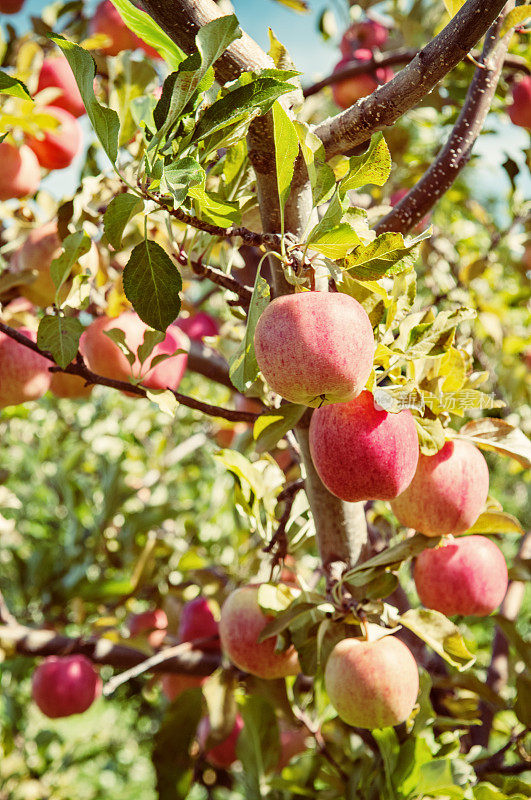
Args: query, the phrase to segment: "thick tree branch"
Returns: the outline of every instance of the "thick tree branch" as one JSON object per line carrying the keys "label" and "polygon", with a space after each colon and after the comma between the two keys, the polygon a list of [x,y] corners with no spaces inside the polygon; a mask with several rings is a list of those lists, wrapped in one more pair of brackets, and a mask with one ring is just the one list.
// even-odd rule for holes
{"label": "thick tree branch", "polygon": [[314,131],[324,143],[327,158],[348,153],[353,147],[366,141],[371,134],[392,124],[427,95],[447,73],[451,71],[466,56],[485,33],[505,5],[505,0],[468,0],[442,31],[418,53],[412,61],[389,82],[342,113],[317,125]]}
{"label": "thick tree branch", "polygon": [[[496,89],[509,43],[512,34],[508,33],[500,41],[499,34],[503,21],[504,15],[496,21],[487,34],[479,66],[476,70],[462,109],[448,140],[432,164],[417,184],[376,226],[377,232],[393,231],[405,233],[422,220],[449,188],[471,157],[473,147],[481,131]],[[515,5],[512,0],[506,5],[505,14]]]}

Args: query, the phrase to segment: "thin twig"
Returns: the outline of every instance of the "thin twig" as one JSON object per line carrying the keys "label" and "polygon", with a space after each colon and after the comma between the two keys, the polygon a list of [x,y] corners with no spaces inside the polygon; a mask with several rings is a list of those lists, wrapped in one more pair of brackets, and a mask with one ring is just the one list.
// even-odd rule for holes
{"label": "thin twig", "polygon": [[200,261],[189,259],[187,254],[182,250],[175,256],[180,266],[190,266],[195,275],[203,279],[207,279],[216,284],[224,288],[237,294],[243,307],[247,308],[250,304],[252,296],[252,288],[244,285],[230,275],[223,272],[219,268],[204,264]]}
{"label": "thin twig", "polygon": [[275,550],[273,562],[273,567],[287,555],[288,550],[286,534],[286,529],[296,495],[300,489],[304,487],[304,481],[300,479],[295,481],[285,488],[279,495],[277,499],[279,503],[284,501],[285,507],[276,530],[269,543],[263,548],[263,552],[270,553]]}

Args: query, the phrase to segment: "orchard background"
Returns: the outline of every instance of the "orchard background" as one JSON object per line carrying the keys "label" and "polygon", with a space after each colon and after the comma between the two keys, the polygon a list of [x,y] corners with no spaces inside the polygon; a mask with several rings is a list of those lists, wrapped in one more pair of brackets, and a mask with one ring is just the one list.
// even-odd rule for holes
{"label": "orchard background", "polygon": [[[360,3],[263,0],[235,3],[207,0],[83,2],[0,0],[2,68],[0,74],[0,800],[101,800],[201,798],[457,798],[497,800],[528,797],[531,687],[528,640],[530,539],[530,173],[531,83],[526,4],[488,0]],[[442,463],[443,477],[430,477],[433,463]]]}

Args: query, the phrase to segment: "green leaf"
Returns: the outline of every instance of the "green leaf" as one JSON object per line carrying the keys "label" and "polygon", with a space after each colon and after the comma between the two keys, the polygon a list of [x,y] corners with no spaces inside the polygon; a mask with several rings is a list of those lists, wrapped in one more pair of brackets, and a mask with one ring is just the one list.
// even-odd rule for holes
{"label": "green leaf", "polygon": [[258,376],[259,371],[254,348],[254,333],[258,319],[269,303],[270,295],[270,288],[267,282],[263,279],[258,270],[249,309],[246,329],[243,341],[239,349],[230,362],[230,380],[237,390],[244,394],[254,382]]}
{"label": "green leaf", "polygon": [[94,94],[93,84],[96,71],[95,63],[90,53],[78,45],[73,43],[58,35],[49,36],[55,42],[65,55],[73,72],[83,100],[89,119],[102,146],[114,166],[116,162],[118,151],[118,141],[120,124],[118,114],[114,110],[101,106],[97,101]]}
{"label": "green leaf", "polygon": [[[462,779],[459,773],[459,766],[465,763],[462,760],[450,758],[438,758],[422,764],[420,768],[418,782],[415,787],[414,792],[416,797],[435,796],[443,796],[452,800],[460,800],[465,797],[465,792],[458,782]],[[469,768],[471,774],[473,771]]]}
{"label": "green leaf", "polygon": [[293,621],[313,611],[316,607],[314,603],[308,603],[302,602],[300,603],[292,604],[287,610],[281,613],[267,624],[263,629],[260,634],[258,641],[261,642],[270,637],[275,636],[288,628]]}
{"label": "green leaf", "polygon": [[306,165],[312,188],[313,203],[315,207],[328,199],[335,186],[335,176],[333,170],[326,162],[325,152],[322,142],[310,129],[308,124],[295,120],[293,124],[297,133],[302,154]]}
{"label": "green leaf", "polygon": [[124,331],[118,328],[112,328],[102,332],[116,344],[127,359],[132,368],[136,361],[136,354],[131,351],[126,342],[125,333]]}
{"label": "green leaf", "polygon": [[467,669],[475,662],[475,658],[467,648],[458,627],[445,616],[439,612],[433,610],[418,608],[420,609],[410,609],[399,617],[398,621],[425,642],[446,661],[459,670]]}
{"label": "green leaf", "polygon": [[128,147],[140,126],[139,122],[135,118],[134,107],[136,102],[141,98],[141,102],[146,101],[153,108],[157,102],[155,97],[151,94],[153,82],[158,81],[158,75],[152,65],[145,60],[136,61],[130,51],[123,51],[116,58],[113,68],[113,80],[110,87],[109,105],[118,112],[120,120],[120,126],[119,147]]}
{"label": "green leaf", "polygon": [[185,57],[184,53],[147,13],[138,8],[128,0],[111,0],[128,28],[136,34],[147,44],[153,47],[164,59],[171,69],[176,69]]}
{"label": "green leaf", "polygon": [[284,584],[278,584],[264,583],[259,586],[257,600],[260,607],[265,614],[276,614],[285,611],[292,603],[297,593],[290,587]]}
{"label": "green leaf", "polygon": [[306,410],[306,406],[302,406],[289,403],[283,405],[278,409],[272,410],[261,415],[256,421],[253,428],[253,438],[256,442],[256,446],[257,452],[263,452],[272,450],[280,439],[290,430],[296,425]]}
{"label": "green leaf", "polygon": [[290,193],[293,178],[295,162],[299,153],[299,145],[297,132],[292,121],[280,103],[276,102],[273,106],[273,118],[277,190],[279,199],[281,218],[281,230],[284,231],[284,208]]}
{"label": "green leaf", "polygon": [[64,368],[70,364],[75,357],[78,351],[80,337],[83,332],[83,327],[77,318],[51,315],[46,315],[40,320],[37,336],[37,343],[40,348],[50,352],[58,366]]}
{"label": "green leaf", "polygon": [[445,445],[445,432],[441,422],[439,419],[432,420],[419,417],[415,415],[414,420],[416,426],[419,439],[419,446],[420,450],[423,455],[434,455]]}
{"label": "green leaf", "polygon": [[517,674],[516,681],[516,689],[517,695],[514,710],[520,722],[528,728],[531,728],[531,672],[525,668],[522,672]]}
{"label": "green leaf", "polygon": [[233,224],[239,224],[241,220],[241,214],[238,203],[225,201],[211,193],[206,191],[201,187],[190,187],[188,193],[194,200],[194,205],[197,214],[201,219],[205,219],[211,223],[222,227],[229,226]]}
{"label": "green leaf", "polygon": [[311,248],[334,260],[338,260],[344,258],[350,252],[361,244],[361,240],[357,234],[348,223],[343,222],[335,227],[325,232],[317,238],[312,238]]}
{"label": "green leaf", "polygon": [[164,717],[159,731],[155,734],[152,760],[156,775],[157,799],[162,800],[185,800],[188,796],[193,778],[193,761],[190,750],[202,712],[202,693],[200,687],[183,692],[169,707]]}
{"label": "green leaf", "polygon": [[514,8],[507,14],[505,18],[498,37],[501,39],[515,27],[520,25],[527,21],[531,15],[531,7],[528,5],[521,5],[516,8]]}
{"label": "green leaf", "polygon": [[179,313],[181,305],[179,294],[182,288],[182,279],[176,266],[160,245],[152,241],[143,241],[134,248],[123,273],[124,292],[138,314],[145,323],[156,330],[163,331],[175,320]]}
{"label": "green leaf", "polygon": [[108,205],[103,217],[104,225],[104,231],[111,246],[116,250],[121,250],[122,239],[125,228],[131,219],[137,214],[142,212],[144,208],[144,201],[135,195],[127,193],[122,193],[115,196]]}
{"label": "green leaf", "polygon": [[508,619],[501,614],[495,614],[496,623],[501,629],[507,639],[517,652],[526,665],[530,663],[531,655],[531,641],[523,639],[516,627],[515,622]]}
{"label": "green leaf", "polygon": [[142,365],[150,356],[157,345],[164,341],[165,337],[165,333],[157,330],[146,330],[143,340],[137,351],[138,359]]}
{"label": "green leaf", "polygon": [[516,794],[512,793],[508,795],[492,784],[487,782],[480,782],[473,789],[474,800],[526,800],[526,795],[520,793]]}
{"label": "green leaf", "polygon": [[416,245],[420,239],[405,238],[399,233],[387,232],[378,236],[371,242],[366,245],[360,246],[346,258],[346,268],[351,276],[359,280],[371,281],[379,279],[387,275],[394,275],[412,268],[418,256]]}
{"label": "green leaf", "polygon": [[188,156],[181,159],[177,159],[165,167],[163,176],[167,186],[174,198],[174,207],[177,208],[183,203],[188,193],[189,188],[204,185],[205,179],[205,171],[194,158]]}
{"label": "green leaf", "polygon": [[396,566],[409,558],[414,557],[424,550],[435,547],[440,541],[440,537],[427,537],[418,533],[412,537],[404,540],[396,545],[387,548],[373,557],[359,564],[344,574],[343,579],[348,582],[356,575],[365,572],[370,571],[377,567],[383,567],[387,568]]}
{"label": "green leaf", "polygon": [[84,231],[78,231],[67,236],[62,242],[63,250],[60,256],[52,261],[50,267],[50,271],[52,279],[56,287],[56,298],[61,287],[68,278],[73,267],[83,255],[89,252],[91,245],[91,240]]}
{"label": "green leaf", "polygon": [[266,774],[277,765],[280,755],[280,742],[277,722],[273,707],[265,698],[259,695],[246,696],[240,710],[244,723],[244,728],[238,738],[236,752],[243,765],[241,776],[245,791],[244,795],[247,800],[263,800],[262,787]]}
{"label": "green leaf", "polygon": [[382,133],[378,132],[372,136],[369,148],[364,154],[349,158],[349,171],[340,184],[339,190],[343,197],[347,191],[356,190],[368,184],[383,186],[388,180],[392,166],[390,153]]}
{"label": "green leaf", "polygon": [[23,82],[1,70],[0,71],[0,93],[11,95],[26,100],[34,101],[27,87]]}
{"label": "green leaf", "polygon": [[453,342],[457,325],[464,321],[475,318],[476,313],[473,309],[462,308],[456,311],[440,311],[434,319],[426,321],[412,327],[410,331],[404,354],[406,358],[413,359],[443,355],[451,346]]}
{"label": "green leaf", "polygon": [[309,13],[310,11],[309,3],[305,0],[274,0],[281,5],[298,12],[299,13]]}
{"label": "green leaf", "polygon": [[520,429],[501,419],[484,417],[467,423],[456,433],[456,438],[468,439],[482,449],[496,452],[513,458],[525,468],[531,468],[531,441]]}
{"label": "green leaf", "polygon": [[400,750],[400,746],[396,732],[392,727],[384,728],[373,730],[372,734],[378,746],[384,767],[385,777],[387,787],[389,794],[389,798],[394,796],[392,779],[397,765]]}
{"label": "green leaf", "polygon": [[518,534],[523,535],[524,531],[517,518],[503,511],[492,510],[482,513],[472,527],[467,530],[463,535],[472,534]]}

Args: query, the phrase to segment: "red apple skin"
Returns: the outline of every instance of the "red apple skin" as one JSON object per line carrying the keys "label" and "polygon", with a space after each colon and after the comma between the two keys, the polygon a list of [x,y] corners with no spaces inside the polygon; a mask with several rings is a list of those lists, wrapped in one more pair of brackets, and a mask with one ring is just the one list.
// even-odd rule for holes
{"label": "red apple skin", "polygon": [[427,536],[437,536],[462,533],[470,528],[476,521],[483,509],[487,500],[489,485],[489,475],[487,463],[478,449],[468,441],[455,440],[446,442],[439,452],[432,456],[420,455],[415,476],[404,492],[390,504],[397,519],[404,525],[413,528]]}
{"label": "red apple skin", "polygon": [[64,169],[69,166],[80,151],[82,144],[82,130],[76,118],[64,109],[53,106],[47,106],[41,111],[53,117],[59,122],[59,127],[42,132],[42,138],[26,135],[26,143],[34,152],[40,165],[45,169],[50,170]]}
{"label": "red apple skin", "polygon": [[[104,332],[113,329],[124,330],[126,342],[131,351],[136,353],[143,340],[148,327],[134,311],[127,311],[115,318],[104,316],[98,318],[86,329],[81,338],[81,344],[90,368],[98,374],[127,382],[131,374],[131,368],[125,356],[118,347]],[[144,368],[143,384],[151,389],[177,389],[185,371],[188,356],[184,353],[169,358],[148,371]],[[154,348],[146,366],[148,367],[155,356],[165,353],[172,353],[179,349],[187,349],[188,341],[178,328],[171,326],[168,330],[165,340]],[[137,375],[140,366],[138,360],[134,367],[134,374]]]}
{"label": "red apple skin", "polygon": [[87,385],[84,379],[79,376],[56,372],[52,374],[50,390],[56,397],[63,399],[67,398],[72,399],[85,398],[89,396],[93,389],[93,385]]}
{"label": "red apple skin", "polygon": [[102,687],[101,680],[88,659],[83,654],[64,657],[49,657],[36,669],[33,675],[32,693],[34,701],[43,713],[50,718],[59,718],[81,713],[87,710],[96,698],[100,696]]}
{"label": "red apple skin", "polygon": [[193,600],[185,604],[181,614],[178,634],[180,642],[191,642],[201,638],[216,637],[212,641],[201,645],[201,649],[207,651],[215,651],[219,652],[221,648],[219,640],[219,626],[212,613],[207,600],[203,597],[198,597]]}
{"label": "red apple skin", "polygon": [[[236,714],[235,723],[233,729],[227,738],[207,751],[205,755],[207,760],[216,767],[228,769],[237,759],[236,748],[239,736],[244,726],[243,720],[240,714]],[[201,749],[205,748],[210,732],[210,723],[208,717],[203,717],[198,725],[197,738]]]}
{"label": "red apple skin", "polygon": [[281,772],[284,767],[286,767],[294,756],[306,751],[306,740],[308,736],[308,730],[304,727],[297,728],[289,727],[281,722],[279,727],[280,743],[280,750],[281,754],[275,771]]}
{"label": "red apple skin", "polygon": [[310,406],[347,401],[360,393],[371,373],[375,347],[372,327],[367,313],[355,299],[343,293],[313,292],[301,292],[276,298],[267,307],[258,320],[254,340],[257,362],[267,382],[273,390],[289,401]]}
{"label": "red apple skin", "polygon": [[[365,73],[342,80],[332,84],[332,92],[335,103],[342,109],[346,109],[362,98],[371,94],[381,85],[386,83],[392,79],[394,74],[390,68],[380,67],[369,73]],[[352,55],[340,60],[334,69],[334,73],[342,70],[348,66],[358,62],[370,61],[372,57],[372,51],[367,49],[357,49]]]}
{"label": "red apple skin", "polygon": [[109,0],[103,0],[96,8],[91,28],[93,34],[101,33],[106,35],[111,41],[107,46],[100,48],[102,53],[109,56],[114,56],[124,50],[133,50],[140,48],[151,58],[160,59],[159,53],[128,29],[118,11]]}
{"label": "red apple skin", "polygon": [[446,542],[440,547],[423,551],[415,561],[414,578],[418,594],[424,606],[447,615],[486,616],[494,611],[501,603],[506,593],[508,582],[508,573],[504,556],[495,543],[483,536],[472,535]]}
{"label": "red apple skin", "polygon": [[165,612],[161,608],[130,616],[127,625],[131,636],[134,637],[147,633],[147,638],[148,642],[153,649],[159,648],[162,644],[166,636],[168,624],[168,620]]}
{"label": "red apple skin", "polygon": [[408,718],[416,702],[419,686],[418,668],[414,658],[407,646],[391,634],[378,640],[370,642],[352,638],[343,640],[336,645],[327,662],[325,670],[325,686],[331,702],[342,720],[352,726],[371,729],[397,725]]}
{"label": "red apple skin", "polygon": [[354,52],[361,47],[369,50],[382,47],[388,39],[389,33],[388,29],[381,24],[373,20],[368,19],[351,25],[344,33],[340,45],[340,49],[344,58],[351,58]]}
{"label": "red apple skin", "polygon": [[[12,405],[16,405],[42,397],[50,387],[51,375],[49,369],[51,362],[28,348],[0,332],[0,408]],[[24,328],[19,328],[20,332],[35,342],[37,337],[34,332]]]}
{"label": "red apple skin", "polygon": [[178,319],[175,324],[192,340],[200,341],[205,337],[219,335],[219,326],[216,320],[208,314],[204,312],[199,312],[187,318]]}
{"label": "red apple skin", "polygon": [[512,91],[513,104],[506,109],[513,124],[526,128],[531,129],[531,76],[525,76],[513,84]]}
{"label": "red apple skin", "polygon": [[414,419],[409,410],[402,410],[397,415],[375,408],[373,395],[365,390],[356,398],[347,403],[325,406],[313,412],[309,431],[310,449],[314,465],[322,481],[332,494],[346,501],[355,501],[380,499],[387,500],[397,497],[409,484],[413,478],[419,457],[418,439]]}
{"label": "red apple skin", "polygon": [[62,108],[76,118],[83,116],[86,112],[77,83],[66,57],[62,56],[46,57],[42,65],[38,81],[37,92],[50,87],[61,89],[61,94],[51,102],[50,106]]}
{"label": "red apple skin", "polygon": [[5,141],[0,144],[0,162],[2,166],[0,173],[0,201],[16,198],[21,198],[34,195],[40,185],[40,166],[36,156],[27,145],[23,145],[19,148]]}
{"label": "red apple skin", "polygon": [[25,0],[0,0],[0,12],[7,14],[14,14],[21,10],[24,4]]}
{"label": "red apple skin", "polygon": [[227,598],[222,608],[219,630],[223,650],[235,665],[241,669],[264,679],[274,679],[300,673],[300,667],[296,650],[292,646],[284,652],[275,652],[276,637],[270,637],[259,644],[258,638],[264,627],[273,618],[263,613],[258,603],[258,585],[247,585],[232,592]]}
{"label": "red apple skin", "polygon": [[191,675],[166,673],[162,675],[161,681],[163,693],[171,703],[184,691],[202,686],[207,679],[207,676],[203,677]]}

